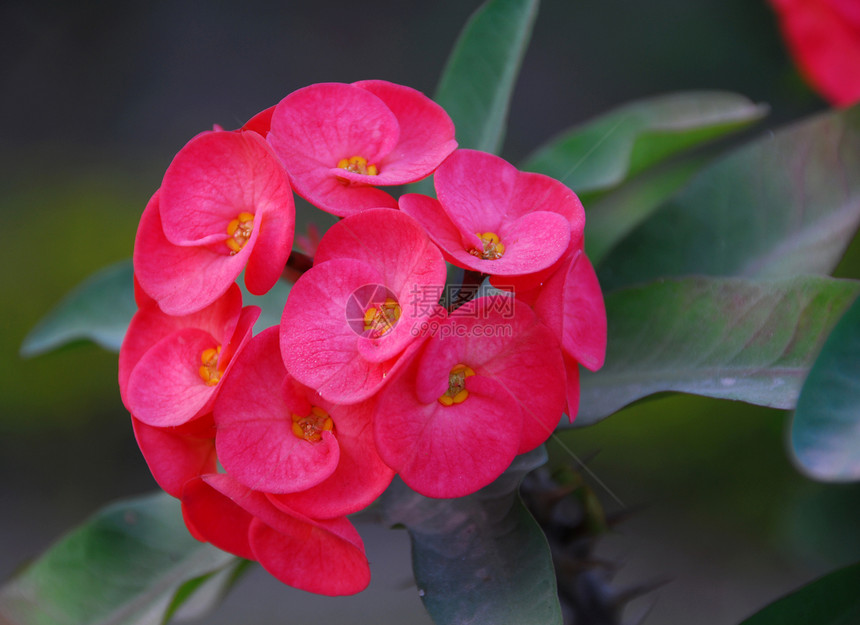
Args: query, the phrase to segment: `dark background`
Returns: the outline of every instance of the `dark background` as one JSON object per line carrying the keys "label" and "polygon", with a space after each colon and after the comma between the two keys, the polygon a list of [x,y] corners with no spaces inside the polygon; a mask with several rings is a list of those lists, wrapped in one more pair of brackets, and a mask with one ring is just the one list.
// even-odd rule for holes
{"label": "dark background", "polygon": [[[155,488],[138,451],[116,387],[116,356],[86,343],[24,361],[16,353],[24,336],[62,295],[102,265],[130,256],[138,217],[173,155],[191,136],[218,123],[230,129],[298,88],[314,82],[383,78],[433,93],[450,47],[478,0],[327,2],[58,2],[6,0],[0,7],[4,35],[0,40],[0,167],[2,333],[0,346],[0,579],[110,499]],[[630,508],[642,509],[602,543],[601,554],[620,565],[619,585],[669,578],[671,582],[634,607],[652,610],[648,623],[733,623],[786,591],[860,553],[847,520],[856,512],[856,489],[813,485],[791,468],[783,443],[787,414],[697,398],[667,398],[627,410],[600,425],[565,436],[578,455],[599,454],[591,468]],[[773,107],[764,129],[825,107],[801,82],[784,51],[771,12],[763,0],[547,0],[542,6],[514,98],[503,156],[516,162],[557,132],[627,101],[668,91],[698,89],[732,90]],[[375,577],[369,592],[353,599],[328,600],[287,589],[256,570],[245,579],[211,623],[427,623],[411,582],[405,533],[363,526]],[[610,507],[617,504],[593,483]]]}

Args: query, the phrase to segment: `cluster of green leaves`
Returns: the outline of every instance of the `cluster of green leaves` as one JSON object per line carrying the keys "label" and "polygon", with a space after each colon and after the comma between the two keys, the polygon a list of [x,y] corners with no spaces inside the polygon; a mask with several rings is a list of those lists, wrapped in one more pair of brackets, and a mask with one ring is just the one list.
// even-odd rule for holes
{"label": "cluster of green leaves", "polygon": [[[693,91],[631,103],[562,134],[519,165],[523,169],[555,176],[579,193],[587,209],[586,246],[605,291],[610,336],[606,364],[600,372],[583,375],[578,426],[591,424],[648,395],[670,390],[794,410],[792,450],[801,469],[822,480],[856,480],[860,475],[860,344],[860,281],[831,277],[860,224],[860,109],[830,112],[751,140],[738,149],[716,141],[761,119],[767,109],[733,93]],[[161,498],[116,504],[67,536],[0,590],[0,610],[21,625],[164,623],[188,597],[210,597],[199,589],[229,581],[237,560],[198,545],[181,531],[177,508]],[[524,474],[545,461],[540,452],[520,458],[496,483],[472,496],[454,500],[427,500],[396,481],[381,503],[385,519],[410,531],[415,575],[425,606],[436,623],[561,623],[553,566],[547,542],[516,492]],[[461,146],[499,153],[513,89],[538,8],[538,0],[488,0],[467,23],[444,71],[436,99],[453,117]],[[69,296],[28,338],[22,351],[31,356],[83,337],[117,350],[134,308],[130,263],[100,273]],[[846,579],[857,581],[856,566],[825,579],[746,622],[753,624],[799,622],[792,607],[810,595],[837,606],[815,622],[834,622],[858,607],[844,592]],[[287,293],[258,302],[275,319]],[[68,587],[69,571],[77,567],[90,571]]]}

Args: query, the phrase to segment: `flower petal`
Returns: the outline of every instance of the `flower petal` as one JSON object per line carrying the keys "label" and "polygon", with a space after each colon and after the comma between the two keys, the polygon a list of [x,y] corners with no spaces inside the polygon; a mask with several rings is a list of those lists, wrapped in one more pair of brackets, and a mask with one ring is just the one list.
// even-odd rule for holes
{"label": "flower petal", "polygon": [[176,428],[161,428],[150,426],[133,417],[132,422],[136,440],[151,472],[158,485],[171,495],[179,498],[185,483],[192,478],[215,471],[217,459],[215,453],[214,428],[210,419],[205,416],[198,420],[206,423],[200,426],[193,422],[184,427]]}
{"label": "flower petal", "polygon": [[161,218],[165,237],[174,245],[202,245],[223,242],[228,238],[227,226],[242,213],[249,213],[255,216],[254,229],[261,227],[257,217],[270,211],[290,211],[292,206],[292,194],[288,176],[264,139],[256,132],[209,131],[199,134],[188,142],[176,155],[165,173],[161,189]]}
{"label": "flower petal", "polygon": [[131,413],[141,421],[151,426],[166,427],[181,425],[208,411],[216,392],[216,386],[207,385],[200,375],[201,353],[220,344],[211,334],[196,328],[183,328],[162,339],[143,355],[130,374],[127,393],[128,407]]}
{"label": "flower petal", "polygon": [[[444,406],[435,399],[429,403],[422,403],[415,394],[414,381],[418,366],[417,360],[380,395],[374,419],[374,431],[380,454],[387,464],[393,468],[412,489],[428,497],[451,498],[470,494],[491,483],[507,468],[517,453],[523,423],[518,404],[502,385],[491,378],[478,375],[467,378],[466,385],[469,395],[460,405]],[[421,367],[433,367],[446,380],[451,366],[448,362],[429,362],[426,357],[421,359]]]}
{"label": "flower petal", "polygon": [[403,184],[413,182],[430,175],[456,148],[454,123],[444,109],[424,94],[412,88],[380,80],[366,80],[352,84],[372,93],[382,99],[398,120],[400,131],[398,145],[381,160],[377,185]]}
{"label": "flower petal", "polygon": [[136,277],[142,289],[157,301],[162,310],[171,315],[186,315],[206,307],[227,291],[241,272],[251,251],[247,244],[238,254],[231,256],[213,251],[207,246],[186,247],[173,245],[165,237],[161,227],[158,193],[156,193],[148,204],[141,218],[136,237],[133,260]]}
{"label": "flower petal", "polygon": [[293,435],[291,414],[307,415],[312,407],[303,396],[298,402],[289,386],[278,345],[278,327],[272,327],[251,340],[236,359],[230,376],[224,381],[214,408],[217,431],[216,441],[219,458],[227,471],[240,482],[253,489],[275,493],[285,493],[306,490],[326,479],[336,469],[340,454],[338,440],[329,432],[323,432],[322,440],[312,443]]}

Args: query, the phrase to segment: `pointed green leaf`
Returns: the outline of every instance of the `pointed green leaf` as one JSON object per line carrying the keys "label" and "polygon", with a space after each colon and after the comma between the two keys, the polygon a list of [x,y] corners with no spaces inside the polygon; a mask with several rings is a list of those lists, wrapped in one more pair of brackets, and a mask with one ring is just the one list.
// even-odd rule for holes
{"label": "pointed green leaf", "polygon": [[791,426],[791,441],[796,460],[809,475],[817,479],[836,481],[855,481],[860,479],[860,300],[856,300],[838,323],[824,345],[803,386]]}
{"label": "pointed green leaf", "polygon": [[825,113],[756,141],[724,157],[695,176],[688,185],[622,241],[606,256],[598,273],[606,290],[662,277],[697,274],[750,277],[790,276],[806,273],[829,274],[836,266],[860,224],[860,106],[848,110]]}
{"label": "pointed green leaf", "polygon": [[455,123],[457,139],[461,148],[470,148],[498,154],[502,145],[511,96],[520,66],[527,47],[538,8],[538,0],[489,0],[476,11],[465,25],[448,60],[434,99],[446,110]]}
{"label": "pointed green leaf", "polygon": [[742,96],[727,92],[703,91],[669,94],[628,104],[565,132],[540,149],[522,165],[522,169],[546,174],[560,180],[579,194],[601,191],[615,187],[636,174],[680,152],[744,127],[766,115],[767,107],[755,104]]}
{"label": "pointed green leaf", "polygon": [[854,564],[829,574],[775,602],[741,623],[743,625],[854,625],[860,621],[860,564]]}
{"label": "pointed green leaf", "polygon": [[834,325],[860,292],[860,282],[811,276],[770,281],[700,277],[662,280],[607,295],[608,341],[606,364],[598,373],[583,372],[580,409],[576,425],[587,425],[605,417],[636,400],[661,391],[677,391],[786,409],[793,408],[810,367]]}
{"label": "pointed green leaf", "polygon": [[[50,351],[77,340],[90,340],[111,351],[118,352],[131,319],[137,310],[134,294],[133,269],[130,259],[107,267],[92,275],[72,291],[47,315],[43,318],[24,340],[21,349],[22,356],[29,357]],[[242,288],[244,305],[258,305],[262,312],[255,326],[257,332],[280,322],[283,308],[292,286],[289,282],[280,279],[271,290],[262,296],[251,295],[244,287],[244,281],[240,276],[239,283]]]}
{"label": "pointed green leaf", "polygon": [[683,186],[700,168],[705,161],[701,158],[689,158],[678,162],[655,168],[638,176],[620,187],[602,195],[588,205],[585,240],[586,252],[594,265],[598,266],[602,260],[619,241],[654,212],[660,205]]}
{"label": "pointed green leaf", "polygon": [[134,297],[132,264],[130,259],[109,266],[92,275],[71,292],[28,334],[21,348],[22,356],[35,356],[76,340],[91,340],[109,350],[118,351],[128,325],[137,308]]}
{"label": "pointed green leaf", "polygon": [[413,568],[419,592],[430,615],[438,625],[561,625],[561,615],[553,566],[548,545],[542,531],[519,498],[518,487],[525,474],[547,461],[543,447],[514,459],[512,466],[492,484],[472,495],[456,499],[430,499],[415,493],[397,479],[383,498],[387,522],[394,524],[404,524],[409,531],[412,542]]}
{"label": "pointed green leaf", "polygon": [[[164,622],[167,612],[176,608],[173,600],[187,582],[216,573],[235,564],[238,559],[192,538],[184,525],[178,501],[162,493],[116,502],[103,509],[82,525],[73,530],[0,589],[0,613],[18,625],[159,625]],[[183,591],[186,597],[192,594],[186,586]]]}

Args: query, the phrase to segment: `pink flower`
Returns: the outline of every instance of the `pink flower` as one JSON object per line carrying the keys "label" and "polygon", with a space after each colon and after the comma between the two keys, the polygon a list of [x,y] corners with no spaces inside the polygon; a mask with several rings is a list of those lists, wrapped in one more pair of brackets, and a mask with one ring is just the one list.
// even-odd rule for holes
{"label": "pink flower", "polygon": [[826,99],[836,106],[848,106],[860,101],[860,4],[855,0],[769,0],[777,14],[781,30],[790,51],[801,72],[809,83]]}
{"label": "pink flower", "polygon": [[416,295],[428,291],[440,292],[446,276],[445,264],[439,251],[414,219],[398,211],[380,208],[368,210],[340,221],[327,232],[320,243],[314,266],[296,282],[285,305],[281,323],[281,350],[287,371],[302,384],[316,389],[323,398],[334,403],[355,403],[369,398],[379,390],[415,341],[424,311],[412,304]]}
{"label": "pink flower", "polygon": [[262,137],[255,132],[212,131],[200,134],[182,148],[166,171],[161,189],[153,197],[142,216],[135,243],[134,260],[135,272],[140,285],[168,314],[183,315],[203,308],[222,295],[245,268],[245,283],[249,291],[258,295],[267,292],[279,278],[290,252],[294,231],[295,213],[292,193],[286,173]]}
{"label": "pink flower", "polygon": [[327,520],[316,520],[274,505],[265,494],[243,486],[227,474],[207,474],[188,481],[184,486],[181,499],[185,522],[192,534],[199,540],[209,542],[219,548],[244,558],[257,561],[270,573],[285,584],[314,593],[332,596],[353,594],[365,589],[371,578],[362,540],[352,524],[344,517]]}
{"label": "pink flower", "polygon": [[549,268],[561,258],[570,245],[581,241],[584,224],[584,212],[576,195],[561,183],[544,175],[521,172],[499,157],[482,152],[462,149],[455,152],[439,167],[434,177],[438,200],[416,194],[406,194],[400,198],[400,209],[417,219],[441,249],[448,261],[458,266],[494,276],[508,277],[529,275]]}
{"label": "pink flower", "polygon": [[239,356],[219,395],[214,411],[217,428],[216,443],[219,459],[228,473],[239,482],[255,490],[281,494],[269,498],[278,505],[314,518],[333,518],[358,511],[373,502],[390,483],[394,473],[380,459],[375,449],[371,424],[371,407],[366,403],[349,406],[336,405],[321,398],[314,390],[296,383],[285,371],[279,349],[278,327],[272,327],[252,339]]}
{"label": "pink flower", "polygon": [[254,306],[242,308],[241,293],[237,285],[233,284],[224,295],[202,310],[185,316],[168,316],[154,304],[144,305],[133,317],[120,350],[119,367],[119,382],[122,399],[127,409],[138,420],[153,427],[170,427],[182,425],[211,411],[221,380],[228,372],[233,356],[250,337],[251,329],[261,310]]}
{"label": "pink flower", "polygon": [[600,369],[604,362],[607,339],[607,321],[603,297],[594,268],[584,252],[578,250],[534,295],[534,309],[538,316],[553,332],[561,344],[563,351],[567,381],[567,413],[571,421],[575,418],[579,401],[579,363],[593,371]]}
{"label": "pink flower", "polygon": [[411,488],[427,496],[444,498],[465,496],[491,483],[507,468],[516,454],[531,450],[549,438],[559,422],[565,402],[565,378],[561,351],[550,329],[539,322],[529,307],[511,297],[497,296],[474,299],[460,308],[435,330],[422,349],[378,397],[373,427],[380,456]]}
{"label": "pink flower", "polygon": [[174,497],[179,498],[185,483],[191,479],[217,470],[217,460],[215,446],[215,428],[213,419],[210,413],[182,425],[174,427],[154,427],[144,423],[132,416],[132,422],[137,443],[154,478],[160,487]]}
{"label": "pink flower", "polygon": [[316,206],[335,215],[346,216],[367,208],[380,207],[396,208],[396,202],[389,194],[375,187],[410,183],[430,175],[456,147],[453,123],[442,108],[416,90],[381,80],[369,80],[351,84],[333,83],[315,84],[291,93],[278,104],[273,115],[268,140],[284,164],[297,193]]}
{"label": "pink flower", "polygon": [[275,106],[272,106],[259,112],[246,122],[240,129],[244,131],[252,131],[257,133],[264,137],[268,135],[271,125],[271,121]]}

